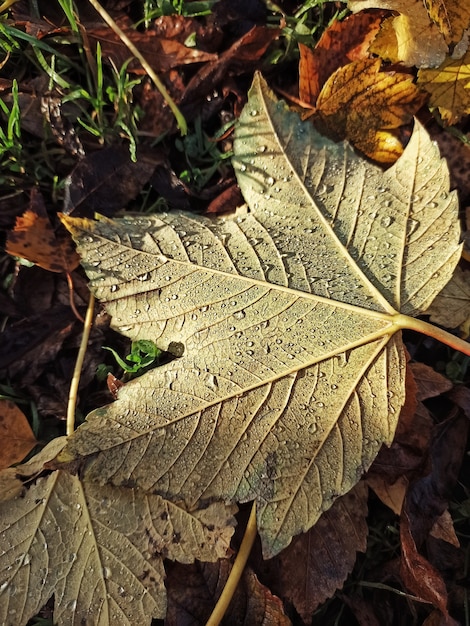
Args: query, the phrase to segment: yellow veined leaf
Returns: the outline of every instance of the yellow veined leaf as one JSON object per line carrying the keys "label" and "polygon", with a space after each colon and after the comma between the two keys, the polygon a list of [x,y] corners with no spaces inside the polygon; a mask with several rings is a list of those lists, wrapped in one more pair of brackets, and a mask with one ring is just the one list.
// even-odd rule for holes
{"label": "yellow veined leaf", "polygon": [[257,501],[257,520],[266,556],[274,555],[291,541],[292,536],[310,528],[338,496],[348,491],[375,457],[381,445],[392,440],[404,395],[405,356],[399,332],[408,316],[424,311],[449,279],[460,255],[457,198],[449,190],[448,171],[434,144],[418,121],[401,159],[385,172],[362,159],[346,144],[329,142],[276,98],[257,75],[236,131],[234,167],[250,211],[245,215],[215,219],[181,213],[97,221],[63,218],[78,244],[93,290],[112,316],[114,327],[134,340],[145,337],[179,357],[121,388],[117,402],[93,412],[70,439],[57,464],[80,463],[86,479],[117,485],[131,484],[173,500],[184,500],[190,508],[208,501]]}
{"label": "yellow veined leaf", "polygon": [[403,151],[400,141],[392,131],[411,121],[413,116],[423,105],[426,97],[413,83],[413,78],[405,73],[380,71],[381,63],[379,59],[365,59],[348,64],[338,69],[325,83],[317,100],[314,120],[318,129],[334,139],[347,139],[357,148],[375,161],[393,164]]}
{"label": "yellow veined leaf", "polygon": [[470,113],[470,52],[467,52],[462,58],[458,59],[447,58],[437,69],[421,69],[418,73],[418,83],[431,95],[429,105],[438,108],[442,117],[448,124],[456,124],[463,115]]}

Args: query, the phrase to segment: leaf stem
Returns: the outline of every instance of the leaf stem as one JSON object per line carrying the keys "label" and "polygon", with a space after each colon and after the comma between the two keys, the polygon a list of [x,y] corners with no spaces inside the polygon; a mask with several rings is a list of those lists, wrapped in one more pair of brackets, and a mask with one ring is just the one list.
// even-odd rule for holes
{"label": "leaf stem", "polygon": [[87,346],[93,319],[94,307],[95,300],[94,295],[90,293],[90,297],[84,323],[83,333],[75,365],[69,393],[67,410],[66,433],[69,437],[73,433],[75,424],[75,411],[80,377]]}
{"label": "leaf stem", "polygon": [[422,334],[432,337],[454,349],[470,357],[470,343],[430,323],[402,314],[398,314],[392,317],[395,325],[402,329],[406,329],[416,331]]}
{"label": "leaf stem", "polygon": [[257,533],[256,514],[256,502],[253,502],[251,511],[240,548],[227,581],[212,613],[205,626],[218,626],[222,620],[232,599],[248,558]]}
{"label": "leaf stem", "polygon": [[176,120],[179,129],[182,135],[187,135],[187,125],[184,117],[164,85],[161,81],[148,62],[132,42],[97,0],[89,0],[90,3],[108,25],[118,36],[121,40],[138,60],[152,80],[160,93],[171,110]]}

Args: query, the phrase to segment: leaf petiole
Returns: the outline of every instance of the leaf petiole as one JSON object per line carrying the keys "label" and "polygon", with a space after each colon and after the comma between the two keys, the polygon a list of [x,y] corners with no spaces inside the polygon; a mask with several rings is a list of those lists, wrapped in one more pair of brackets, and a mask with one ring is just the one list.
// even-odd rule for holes
{"label": "leaf petiole", "polygon": [[431,337],[468,356],[470,356],[470,343],[440,328],[422,320],[418,319],[402,314],[397,314],[393,316],[393,323],[401,329],[413,330]]}

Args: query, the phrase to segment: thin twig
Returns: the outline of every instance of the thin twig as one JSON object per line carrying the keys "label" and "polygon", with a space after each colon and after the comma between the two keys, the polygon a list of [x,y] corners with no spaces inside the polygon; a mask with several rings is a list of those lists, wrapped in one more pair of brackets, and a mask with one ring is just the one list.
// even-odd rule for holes
{"label": "thin twig", "polygon": [[186,121],[176,104],[159,78],[147,61],[132,42],[97,0],[89,0],[90,3],[114,32],[116,33],[121,40],[138,60],[152,80],[173,113],[177,122],[177,125],[182,135],[187,135],[187,126]]}
{"label": "thin twig", "polygon": [[92,326],[95,299],[93,294],[90,294],[90,297],[84,323],[82,339],[76,361],[70,388],[68,401],[67,412],[66,434],[69,436],[73,433],[75,425],[75,413],[80,376],[86,351],[91,328]]}
{"label": "thin twig", "polygon": [[257,534],[256,515],[256,502],[254,502],[251,511],[240,548],[227,581],[216,605],[208,621],[205,626],[218,626],[223,618],[232,599],[247,561]]}
{"label": "thin twig", "polygon": [[85,321],[78,311],[75,305],[74,298],[74,291],[73,280],[71,274],[67,271],[66,275],[69,291],[69,300],[71,308],[74,314],[77,318],[77,319],[83,323],[85,322]]}

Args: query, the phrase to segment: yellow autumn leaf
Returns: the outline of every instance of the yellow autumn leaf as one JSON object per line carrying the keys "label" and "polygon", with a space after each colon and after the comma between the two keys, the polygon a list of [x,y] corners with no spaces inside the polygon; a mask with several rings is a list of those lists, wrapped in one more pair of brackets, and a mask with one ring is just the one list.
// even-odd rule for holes
{"label": "yellow autumn leaf", "polygon": [[392,131],[409,122],[425,101],[425,97],[413,83],[413,79],[409,74],[381,71],[381,62],[377,59],[365,59],[348,64],[338,69],[326,82],[317,100],[314,120],[320,131],[336,140],[346,139],[373,160],[384,163],[394,163],[403,151],[403,147],[398,138]]}
{"label": "yellow autumn leaf", "polygon": [[466,114],[470,114],[470,50],[462,58],[458,59],[447,58],[437,69],[420,69],[418,73],[418,84],[430,94],[430,106],[438,108],[442,118],[449,124],[455,124]]}

